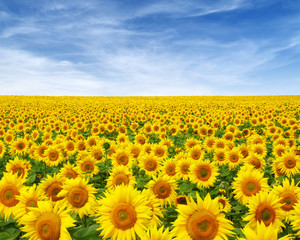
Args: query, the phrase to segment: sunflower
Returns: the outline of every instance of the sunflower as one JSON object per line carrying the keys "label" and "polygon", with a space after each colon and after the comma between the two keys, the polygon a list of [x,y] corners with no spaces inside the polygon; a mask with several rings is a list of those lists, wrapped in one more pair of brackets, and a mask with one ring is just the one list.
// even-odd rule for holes
{"label": "sunflower", "polygon": [[101,162],[105,161],[104,154],[102,148],[96,146],[96,147],[93,148],[90,153],[91,157],[93,157],[96,161],[100,161]]}
{"label": "sunflower", "polygon": [[298,231],[297,232],[298,237],[300,234],[300,202],[298,202],[298,203],[294,205],[294,210],[292,210],[292,214],[293,213],[290,217],[291,223],[294,231]]}
{"label": "sunflower", "polygon": [[224,196],[219,196],[217,197],[219,204],[220,210],[224,212],[228,212],[227,213],[231,211],[231,204],[229,203],[229,199]]}
{"label": "sunflower", "polygon": [[190,179],[192,183],[196,183],[199,188],[203,187],[205,188],[209,188],[209,187],[214,185],[217,176],[219,175],[218,170],[219,170],[217,166],[212,162],[208,160],[203,160],[201,161],[194,161],[191,166],[191,170],[189,176]]}
{"label": "sunflower", "polygon": [[130,153],[133,155],[133,158],[137,159],[139,156],[142,150],[141,145],[137,144],[129,144]]}
{"label": "sunflower", "polygon": [[203,148],[204,147],[206,152],[212,152],[214,150],[214,146],[216,141],[215,137],[211,136],[209,137],[207,137],[204,142],[203,144]]}
{"label": "sunflower", "polygon": [[75,220],[69,215],[68,211],[65,210],[65,206],[58,203],[54,203],[50,201],[37,201],[38,208],[30,208],[31,211],[29,212],[20,219],[20,223],[25,226],[21,227],[21,229],[25,233],[23,237],[29,237],[29,240],[71,240],[71,237],[68,232],[67,228],[75,226],[74,224]]}
{"label": "sunflower", "polygon": [[265,145],[266,144],[256,144],[252,146],[251,151],[259,156],[263,158],[265,158],[267,154],[267,149]]}
{"label": "sunflower", "polygon": [[15,140],[11,145],[11,147],[10,151],[11,155],[17,154],[18,155],[24,155],[26,153],[27,147],[28,145],[26,140],[24,139],[19,139]]}
{"label": "sunflower", "polygon": [[228,151],[226,151],[225,158],[225,159],[228,164],[230,169],[232,170],[241,165],[243,161],[243,157],[241,153],[240,152],[238,147],[235,147]]}
{"label": "sunflower", "polygon": [[39,186],[38,186],[47,197],[51,200],[55,202],[60,200],[63,198],[57,196],[58,194],[62,189],[63,184],[65,180],[62,176],[58,174],[54,174],[52,178],[50,175],[46,175],[48,176],[40,182]]}
{"label": "sunflower", "polygon": [[282,157],[278,158],[278,166],[282,171],[285,174],[289,176],[293,176],[299,173],[300,171],[300,157],[295,154],[294,151],[290,151],[283,154]]}
{"label": "sunflower", "polygon": [[63,145],[64,147],[64,151],[69,157],[76,153],[76,148],[75,143],[71,140],[67,140],[69,141],[65,141]]}
{"label": "sunflower", "polygon": [[0,158],[2,158],[6,150],[5,143],[4,145],[3,141],[0,140]]}
{"label": "sunflower", "polygon": [[76,163],[78,167],[84,175],[90,176],[92,177],[97,174],[99,173],[99,168],[96,164],[99,162],[97,161],[89,155],[82,157],[82,159],[78,159]]}
{"label": "sunflower", "polygon": [[278,234],[277,231],[274,231],[274,227],[273,227],[272,223],[268,226],[262,223],[258,223],[257,226],[256,231],[251,228],[250,226],[246,226],[242,231],[246,238],[238,238],[238,240],[292,240],[292,236],[290,235],[278,238]]}
{"label": "sunflower", "polygon": [[224,139],[216,139],[214,146],[214,148],[218,149],[222,148],[220,149],[225,149],[227,145],[227,141]]}
{"label": "sunflower", "polygon": [[167,148],[167,146],[162,146],[164,145],[156,144],[158,145],[153,146],[153,150],[152,150],[155,156],[162,159],[166,157],[168,153]]}
{"label": "sunflower", "polygon": [[50,166],[56,166],[64,160],[63,154],[58,145],[50,146],[49,147],[45,152],[44,154],[45,156],[44,160],[47,165]]}
{"label": "sunflower", "polygon": [[167,175],[171,178],[177,179],[176,164],[175,160],[170,158],[170,159],[165,160],[162,164],[161,167],[160,171],[162,175]]}
{"label": "sunflower", "polygon": [[143,145],[147,142],[147,138],[145,136],[141,134],[137,134],[135,137],[135,143],[137,143]]}
{"label": "sunflower", "polygon": [[282,156],[286,151],[287,149],[288,148],[281,144],[277,144],[279,145],[274,146],[273,151],[273,155],[277,158],[283,157]]}
{"label": "sunflower", "polygon": [[[189,179],[189,175],[191,168],[192,162],[191,158],[183,157],[181,159],[176,162],[176,170],[178,177],[178,179],[187,180]],[[176,159],[177,161],[177,158]]]}
{"label": "sunflower", "polygon": [[251,153],[245,160],[245,162],[251,165],[256,169],[260,170],[264,170],[266,163],[264,159],[260,156],[254,153]]}
{"label": "sunflower", "polygon": [[123,240],[127,240],[136,239],[136,233],[139,237],[143,236],[150,218],[151,218],[151,209],[148,205],[149,202],[147,201],[146,197],[137,190],[130,186],[117,186],[114,190],[109,192],[105,192],[105,196],[99,200],[99,204],[98,206],[96,215],[99,216],[95,221],[100,224],[100,228],[96,229],[101,231],[100,235],[105,239],[111,238],[113,240],[118,239]]}
{"label": "sunflower", "polygon": [[42,143],[41,145],[35,146],[35,153],[34,155],[36,160],[40,161],[44,161],[44,160],[46,157],[45,152],[48,148],[48,146],[46,144]]}
{"label": "sunflower", "polygon": [[78,177],[82,177],[81,171],[79,170],[77,166],[73,166],[75,165],[68,163],[70,162],[68,162],[63,165],[63,166],[60,170],[60,175],[68,179],[74,178],[72,179],[74,179]]}
{"label": "sunflower", "polygon": [[277,179],[277,177],[286,176],[286,174],[281,170],[283,169],[279,168],[279,163],[278,158],[276,161],[275,159],[272,163],[272,171]]}
{"label": "sunflower", "polygon": [[154,153],[150,153],[152,154],[144,154],[140,157],[139,161],[139,165],[141,169],[146,171],[146,174],[152,177],[155,177],[159,171],[160,168],[161,160],[160,158],[154,155]]}
{"label": "sunflower", "polygon": [[294,208],[295,204],[299,203],[300,197],[300,188],[294,183],[294,179],[291,179],[291,183],[289,180],[285,179],[284,181],[283,179],[282,185],[278,185],[273,187],[272,192],[273,192],[281,199],[279,203],[285,204],[281,207],[283,210],[287,220],[290,220],[291,212]]}
{"label": "sunflower", "polygon": [[142,194],[147,197],[146,198],[148,202],[147,207],[148,205],[151,209],[151,217],[149,220],[148,227],[152,227],[152,226],[156,227],[160,225],[161,223],[160,217],[161,218],[163,218],[162,210],[161,208],[160,199],[156,198],[156,197],[152,192],[151,190],[147,189],[143,189]]}
{"label": "sunflower", "polygon": [[38,200],[39,201],[43,201],[45,198],[45,196],[41,189],[39,188],[34,184],[35,185],[33,185],[29,187],[25,187],[20,190],[20,195],[18,195],[16,196],[17,200],[19,200],[18,208],[14,213],[16,218],[19,219],[23,216],[30,211],[29,207],[37,207]]}
{"label": "sunflower", "polygon": [[246,144],[243,144],[239,146],[240,153],[241,153],[244,159],[248,157],[250,153],[250,149],[249,148]]}
{"label": "sunflower", "polygon": [[177,210],[179,214],[178,218],[174,221],[174,228],[172,231],[177,240],[184,239],[188,240],[197,239],[228,239],[226,235],[232,235],[233,225],[232,227],[232,222],[226,219],[224,214],[220,212],[219,206],[218,199],[213,199],[213,201],[208,193],[204,200],[199,197],[198,193],[196,193],[197,202],[195,202],[191,196],[190,199],[187,203],[187,205],[178,205]]}
{"label": "sunflower", "polygon": [[28,170],[30,169],[27,169],[28,163],[26,160],[21,160],[17,157],[13,158],[15,159],[9,161],[6,165],[6,171],[8,172],[12,172],[10,173],[15,174],[19,177],[23,179],[27,179],[26,178],[28,174]]}
{"label": "sunflower", "polygon": [[224,165],[228,162],[225,161],[226,150],[224,149],[216,149],[214,155],[214,157],[213,158],[215,163],[219,165]]}
{"label": "sunflower", "polygon": [[149,228],[147,232],[141,238],[141,240],[169,240],[173,239],[173,234],[169,232],[169,228],[166,228],[164,231],[164,227],[157,229],[157,227],[151,227],[153,228]]}
{"label": "sunflower", "polygon": [[124,149],[120,148],[112,155],[112,162],[113,166],[123,165],[124,166],[128,166],[126,167],[131,168],[133,163],[133,157],[131,153],[130,153],[128,149]]}
{"label": "sunflower", "polygon": [[0,215],[5,217],[5,221],[6,221],[10,218],[9,217],[14,215],[15,211],[19,208],[19,201],[17,198],[18,195],[20,195],[20,192],[23,186],[24,180],[20,178],[15,174],[7,173],[5,173],[0,181]]}
{"label": "sunflower", "polygon": [[107,189],[112,190],[114,190],[116,186],[122,185],[127,185],[134,186],[136,183],[135,177],[133,176],[131,171],[125,166],[121,165],[120,165],[113,168],[111,173],[107,180]]}
{"label": "sunflower", "polygon": [[279,200],[281,200],[275,193],[266,191],[261,191],[250,199],[248,205],[249,211],[244,219],[245,221],[249,221],[249,225],[252,229],[256,229],[258,223],[264,223],[268,227],[272,222],[273,230],[281,233],[281,228],[285,226],[282,221],[284,216],[283,217],[282,205]]}
{"label": "sunflower", "polygon": [[238,173],[236,178],[234,178],[234,182],[232,184],[233,189],[234,189],[233,193],[235,194],[234,198],[238,200],[243,204],[246,205],[251,198],[258,193],[263,190],[265,190],[269,188],[268,184],[268,180],[267,178],[263,178],[264,173],[254,169],[251,167],[243,167]]}
{"label": "sunflower", "polygon": [[195,146],[200,144],[200,141],[193,137],[191,137],[186,140],[185,147],[186,149],[190,149]]}
{"label": "sunflower", "polygon": [[171,180],[170,177],[166,176],[159,176],[161,177],[156,177],[152,180],[148,182],[147,186],[148,190],[149,188],[158,200],[159,199],[162,206],[164,206],[168,204],[171,205],[173,204],[176,198],[177,194],[176,195],[177,185],[175,180]]}
{"label": "sunflower", "polygon": [[69,208],[70,212],[76,212],[79,216],[81,219],[85,215],[89,215],[94,213],[93,209],[96,205],[96,200],[95,196],[96,190],[92,185],[88,184],[88,179],[81,178],[77,178],[75,179],[70,179],[66,180],[62,187],[62,190],[59,192],[58,197],[63,197],[62,201],[61,202],[63,205],[65,202],[68,210]]}
{"label": "sunflower", "polygon": [[204,158],[205,152],[203,151],[201,146],[197,145],[198,146],[195,146],[190,149],[189,150],[189,157],[193,159],[194,160],[200,160],[200,161]]}

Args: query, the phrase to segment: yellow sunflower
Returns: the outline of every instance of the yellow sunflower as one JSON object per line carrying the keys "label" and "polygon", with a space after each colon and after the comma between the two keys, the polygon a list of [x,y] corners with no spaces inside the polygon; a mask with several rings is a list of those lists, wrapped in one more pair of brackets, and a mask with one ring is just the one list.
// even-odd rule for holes
{"label": "yellow sunflower", "polygon": [[193,159],[194,160],[202,160],[204,157],[205,153],[201,146],[197,145],[198,146],[195,146],[190,149],[189,150],[189,157]]}
{"label": "yellow sunflower", "polygon": [[261,157],[264,158],[266,157],[267,153],[267,149],[265,145],[266,144],[254,144],[256,145],[252,145],[251,150],[254,154],[256,154]]}
{"label": "yellow sunflower", "polygon": [[65,206],[58,203],[54,203],[50,201],[41,201],[37,203],[38,207],[34,208],[30,208],[31,211],[29,212],[20,219],[20,223],[25,226],[21,227],[21,229],[25,233],[22,237],[29,237],[29,240],[70,240],[72,239],[70,235],[67,230],[67,228],[75,226],[74,224],[75,220],[69,215],[68,211],[65,210]]}
{"label": "yellow sunflower", "polygon": [[176,164],[175,160],[171,158],[170,158],[166,160],[162,163],[161,167],[160,172],[162,175],[167,175],[171,178],[177,179]]}
{"label": "yellow sunflower", "polygon": [[15,159],[9,161],[6,165],[6,171],[8,172],[12,172],[10,173],[15,174],[19,177],[23,179],[27,179],[26,178],[28,174],[28,171],[27,166],[28,162],[25,160],[21,160],[17,157],[13,158]]}
{"label": "yellow sunflower", "polygon": [[63,165],[63,166],[60,170],[60,175],[64,177],[69,179],[73,178],[74,179],[78,177],[81,177],[82,176],[81,172],[78,168],[78,167],[73,165],[68,162]]}
{"label": "yellow sunflower", "polygon": [[192,162],[190,158],[182,157],[176,164],[176,170],[178,177],[178,179],[187,180],[189,179],[189,174],[191,170],[191,168]]}
{"label": "yellow sunflower", "polygon": [[220,210],[224,212],[230,212],[231,210],[231,204],[229,203],[229,199],[224,196],[220,195],[222,196],[218,196],[217,198],[219,203]]}
{"label": "yellow sunflower", "polygon": [[225,161],[226,150],[224,149],[216,149],[214,155],[214,162],[219,165],[224,165],[228,162]]}
{"label": "yellow sunflower", "polygon": [[208,160],[203,160],[199,161],[193,161],[192,165],[191,166],[191,170],[189,174],[189,177],[192,183],[196,183],[199,188],[203,187],[205,188],[209,188],[209,187],[214,185],[217,176],[219,175],[218,170],[219,170],[217,166],[212,162]]}
{"label": "yellow sunflower", "polygon": [[264,173],[254,169],[251,167],[243,167],[238,173],[236,178],[234,178],[234,182],[232,184],[232,188],[234,189],[233,193],[235,194],[234,197],[235,199],[239,200],[242,204],[246,205],[251,198],[258,193],[263,190],[265,190],[269,188],[268,183],[268,179],[263,177]]}
{"label": "yellow sunflower", "polygon": [[266,163],[264,159],[260,156],[254,153],[250,153],[250,154],[245,160],[245,162],[251,165],[256,169],[261,171],[264,170]]}
{"label": "yellow sunflower", "polygon": [[111,173],[107,180],[107,189],[112,190],[114,190],[116,186],[122,185],[128,185],[133,186],[137,183],[136,182],[135,178],[132,173],[126,166],[121,165],[113,168]]}
{"label": "yellow sunflower", "polygon": [[55,202],[60,200],[64,198],[62,197],[58,197],[58,193],[62,190],[63,183],[65,182],[65,178],[58,174],[54,174],[52,178],[49,174],[48,176],[39,183],[38,188],[40,188],[45,195],[51,200]]}
{"label": "yellow sunflower", "polygon": [[177,188],[177,185],[175,180],[171,180],[170,177],[166,176],[161,176],[157,178],[156,177],[152,180],[148,182],[147,187],[147,188],[151,190],[154,195],[159,199],[162,206],[164,206],[168,204],[168,202],[171,206],[174,202],[177,196],[176,192]]}
{"label": "yellow sunflower", "polygon": [[242,231],[246,238],[238,238],[238,240],[292,240],[292,236],[290,235],[278,238],[278,232],[274,230],[272,223],[268,226],[262,223],[258,223],[257,226],[256,230],[253,230],[250,226],[246,226]]}
{"label": "yellow sunflower", "polygon": [[94,208],[96,205],[96,200],[95,196],[96,190],[92,185],[88,184],[88,179],[80,178],[76,178],[74,179],[70,179],[66,180],[62,187],[62,190],[58,193],[57,197],[63,197],[63,198],[61,202],[63,204],[65,203],[70,212],[76,212],[79,216],[81,219],[85,215],[89,215],[94,213]]}
{"label": "yellow sunflower", "polygon": [[20,195],[20,192],[23,186],[24,180],[20,178],[15,174],[7,173],[5,173],[0,181],[0,215],[5,217],[6,222],[8,220],[10,216],[14,216],[15,211],[19,208],[19,201],[17,198],[18,195]]}
{"label": "yellow sunflower", "polygon": [[100,235],[105,239],[111,238],[113,240],[117,239],[120,240],[127,240],[136,239],[136,234],[140,237],[143,236],[150,218],[151,218],[151,209],[148,205],[149,202],[147,201],[146,197],[137,190],[130,186],[117,186],[114,190],[110,192],[106,192],[104,197],[99,200],[99,206],[97,209],[96,215],[99,216],[95,221],[100,224],[99,230],[101,231]]}
{"label": "yellow sunflower", "polygon": [[126,167],[131,168],[133,163],[133,155],[128,151],[130,150],[126,149],[119,148],[112,156],[112,162],[113,166],[123,165],[124,166],[128,166]]}
{"label": "yellow sunflower", "polygon": [[162,159],[166,157],[167,157],[168,153],[167,150],[167,146],[166,146],[159,144],[157,144],[153,146],[153,150],[152,150],[155,156]]}
{"label": "yellow sunflower", "polygon": [[76,164],[82,173],[82,174],[93,177],[95,175],[99,173],[99,168],[96,164],[99,162],[97,161],[89,155],[88,156],[81,158],[83,159],[78,159],[76,162]]}
{"label": "yellow sunflower", "polygon": [[14,141],[11,145],[11,147],[10,151],[11,155],[16,155],[14,154],[20,155],[24,155],[26,152],[28,145],[27,141],[24,139],[18,139]]}
{"label": "yellow sunflower", "polygon": [[0,140],[0,158],[2,158],[6,150],[5,143],[4,145],[3,141]]}
{"label": "yellow sunflower", "polygon": [[249,221],[249,226],[253,229],[257,229],[257,223],[264,223],[268,227],[272,222],[273,230],[277,232],[281,232],[281,228],[285,226],[282,221],[284,216],[283,215],[283,210],[281,209],[282,205],[279,200],[281,200],[275,193],[266,191],[261,191],[250,199],[248,205],[249,211],[244,219],[245,221]]}
{"label": "yellow sunflower", "polygon": [[44,152],[45,158],[43,159],[48,166],[56,166],[64,160],[63,154],[58,145],[51,145],[53,146],[49,146],[49,148]]}
{"label": "yellow sunflower", "polygon": [[149,228],[147,232],[141,238],[141,240],[169,240],[173,239],[173,234],[169,232],[169,228],[166,228],[164,231],[164,227],[157,229],[157,227],[151,227],[153,228]]}
{"label": "yellow sunflower", "polygon": [[296,205],[295,203],[294,210],[292,210],[292,215],[290,217],[291,223],[294,231],[297,231],[297,235],[300,236],[300,203],[299,201]]}
{"label": "yellow sunflower", "polygon": [[230,169],[235,169],[235,168],[243,163],[243,157],[238,147],[235,147],[228,151],[226,151],[225,158],[225,159],[228,164]]}
{"label": "yellow sunflower", "polygon": [[75,143],[72,140],[68,140],[63,143],[64,151],[68,157],[69,157],[76,153],[77,150],[76,149]]}
{"label": "yellow sunflower", "polygon": [[39,201],[43,201],[45,198],[45,196],[41,189],[39,188],[34,184],[34,185],[29,187],[25,187],[20,190],[20,195],[17,195],[16,197],[19,201],[18,208],[14,213],[16,218],[19,219],[30,211],[29,207],[37,207],[38,200]]}
{"label": "yellow sunflower", "polygon": [[224,214],[220,212],[219,206],[218,199],[212,199],[208,193],[204,200],[199,197],[198,193],[196,193],[197,199],[196,203],[191,196],[190,199],[187,203],[187,205],[178,205],[177,210],[179,214],[178,218],[174,221],[174,228],[172,232],[176,238],[174,238],[180,240],[184,239],[186,240],[201,239],[228,239],[227,236],[231,236],[233,228],[232,222],[226,219]]}
{"label": "yellow sunflower", "polygon": [[278,166],[282,171],[282,172],[288,176],[293,176],[299,173],[300,173],[300,157],[296,155],[294,151],[290,151],[283,154],[282,157],[278,158]]}
{"label": "yellow sunflower", "polygon": [[156,177],[159,171],[161,163],[161,158],[158,157],[153,154],[155,153],[150,153],[152,154],[143,154],[139,159],[139,165],[141,169],[146,171],[146,174],[152,177]]}
{"label": "yellow sunflower", "polygon": [[148,202],[147,207],[148,205],[151,209],[151,217],[149,220],[148,227],[155,227],[159,226],[161,222],[160,218],[163,218],[162,209],[160,204],[160,200],[153,194],[151,190],[147,189],[143,189],[142,194],[147,197],[146,198]]}
{"label": "yellow sunflower", "polygon": [[286,180],[283,180],[282,184],[274,186],[272,190],[280,199],[280,203],[282,203],[283,204],[282,209],[286,218],[288,221],[290,220],[291,212],[294,208],[295,204],[299,203],[300,197],[300,190],[299,186],[294,184],[294,179],[291,179],[291,183],[289,180],[285,179]]}

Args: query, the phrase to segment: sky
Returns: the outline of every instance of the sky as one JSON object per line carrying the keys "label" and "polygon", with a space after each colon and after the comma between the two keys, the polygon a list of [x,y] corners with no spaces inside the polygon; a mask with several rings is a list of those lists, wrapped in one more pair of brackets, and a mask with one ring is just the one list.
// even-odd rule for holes
{"label": "sky", "polygon": [[172,0],[48,0],[0,0],[0,95],[92,96],[203,96],[264,95],[300,95],[300,4],[298,0]]}

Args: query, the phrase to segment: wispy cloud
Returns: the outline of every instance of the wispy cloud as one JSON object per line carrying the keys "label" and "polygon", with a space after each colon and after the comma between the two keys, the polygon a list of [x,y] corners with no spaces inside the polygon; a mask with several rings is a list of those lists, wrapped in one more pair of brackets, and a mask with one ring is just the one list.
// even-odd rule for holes
{"label": "wispy cloud", "polygon": [[[228,13],[237,10],[247,11],[253,7],[248,1],[239,0],[231,1],[219,0],[209,4],[202,1],[154,1],[146,4],[128,5],[124,8],[116,2],[102,2],[90,0],[61,2],[55,1],[39,2],[33,14],[26,16],[10,15],[7,10],[0,12],[0,18],[15,19],[15,23],[11,23],[0,31],[0,94],[57,95],[111,95],[115,96],[126,95],[226,95],[243,94],[248,95],[264,84],[261,78],[256,76],[258,72],[294,63],[299,52],[299,34],[292,29],[290,22],[296,22],[295,17],[281,18],[278,32],[285,31],[289,34],[284,36],[267,31],[272,25],[271,21],[263,23],[265,31],[263,38],[259,36],[256,24],[245,20],[242,24],[230,24],[222,19],[215,21],[210,15]],[[295,50],[295,55],[285,53]],[[18,36],[23,36],[25,40]]]}

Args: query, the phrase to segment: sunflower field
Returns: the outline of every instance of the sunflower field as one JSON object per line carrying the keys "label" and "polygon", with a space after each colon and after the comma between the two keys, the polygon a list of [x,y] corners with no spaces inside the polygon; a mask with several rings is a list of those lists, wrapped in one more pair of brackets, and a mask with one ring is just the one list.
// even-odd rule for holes
{"label": "sunflower field", "polygon": [[18,239],[49,240],[141,239],[164,240],[174,239],[183,240],[239,239],[255,240],[300,239],[300,96],[180,97],[63,97],[29,96],[0,96],[0,240]]}

